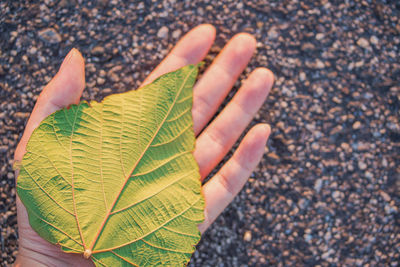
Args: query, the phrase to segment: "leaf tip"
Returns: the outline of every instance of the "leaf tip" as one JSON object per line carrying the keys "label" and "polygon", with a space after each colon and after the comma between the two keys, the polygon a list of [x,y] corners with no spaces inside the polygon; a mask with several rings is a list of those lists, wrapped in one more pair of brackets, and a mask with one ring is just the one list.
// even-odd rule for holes
{"label": "leaf tip", "polygon": [[198,63],[197,66],[199,68],[203,67],[205,64],[205,63],[206,62],[202,61]]}

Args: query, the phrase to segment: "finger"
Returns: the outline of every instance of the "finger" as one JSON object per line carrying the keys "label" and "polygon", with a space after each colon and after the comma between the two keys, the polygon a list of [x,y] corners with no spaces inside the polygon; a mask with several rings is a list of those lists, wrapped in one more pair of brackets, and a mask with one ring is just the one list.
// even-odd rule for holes
{"label": "finger", "polygon": [[78,103],[85,85],[85,79],[84,60],[78,49],[72,49],[65,58],[58,72],[55,76],[43,89],[37,101],[25,128],[24,133],[17,147],[15,154],[15,160],[21,160],[23,156],[27,142],[34,129],[38,126],[43,119],[57,110],[74,103]]}
{"label": "finger", "polygon": [[274,78],[272,72],[265,68],[258,68],[250,74],[230,103],[224,109],[212,123],[207,127],[197,139],[196,144],[196,149],[194,155],[199,165],[202,180],[206,177],[223,158],[231,148],[240,136],[264,102],[272,86]]}
{"label": "finger", "polygon": [[193,98],[193,110],[192,110],[194,125],[195,134],[197,135],[209,121],[215,113],[219,106],[227,95],[236,81],[241,72],[244,70],[256,48],[256,41],[252,35],[245,33],[239,33],[230,40],[217,57],[212,65],[208,69],[196,85],[194,89]]}
{"label": "finger", "polygon": [[207,24],[203,24],[194,28],[190,31],[180,40],[169,54],[154,70],[145,80],[141,86],[148,84],[158,77],[168,72],[170,72],[189,64],[195,64],[201,61],[205,57],[214,41],[215,37],[215,28],[211,25]]}
{"label": "finger", "polygon": [[228,205],[239,192],[261,159],[264,152],[264,148],[270,132],[270,127],[266,124],[259,124],[254,126],[245,137],[232,157],[211,180],[204,185],[203,192],[206,204],[205,209],[205,219],[203,223],[199,225],[199,230],[203,233],[218,216]]}

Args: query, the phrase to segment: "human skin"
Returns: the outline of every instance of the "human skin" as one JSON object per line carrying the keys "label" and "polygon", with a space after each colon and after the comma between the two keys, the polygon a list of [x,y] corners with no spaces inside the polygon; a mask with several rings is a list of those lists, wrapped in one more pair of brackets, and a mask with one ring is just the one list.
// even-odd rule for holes
{"label": "human skin", "polygon": [[[194,86],[192,111],[195,133],[197,137],[194,157],[199,165],[202,181],[219,163],[233,146],[264,102],[273,84],[273,75],[271,71],[265,68],[258,68],[252,71],[233,98],[213,121],[208,124],[238,78],[249,62],[256,48],[256,41],[252,35],[245,33],[241,33],[234,36],[226,45],[201,78]],[[270,133],[269,125],[261,123],[252,127],[243,139],[234,154],[210,180],[203,185],[202,190],[206,201],[204,222],[197,227],[202,234],[229,204],[241,189],[261,159]],[[15,153],[15,161],[22,160],[28,140],[33,131],[45,117],[60,109],[79,102],[85,84],[84,59],[78,50],[72,49],[64,60],[57,74],[44,88],[37,100]],[[17,210],[19,234],[19,251],[15,266],[93,266],[92,261],[84,259],[82,255],[63,253],[59,247],[48,242],[40,237],[30,226],[26,209],[17,195]],[[146,79],[142,85],[148,84],[161,75],[189,64],[195,64],[204,59],[214,41],[216,32],[214,26],[204,24],[196,27],[186,34],[176,45],[170,53],[154,70]]]}

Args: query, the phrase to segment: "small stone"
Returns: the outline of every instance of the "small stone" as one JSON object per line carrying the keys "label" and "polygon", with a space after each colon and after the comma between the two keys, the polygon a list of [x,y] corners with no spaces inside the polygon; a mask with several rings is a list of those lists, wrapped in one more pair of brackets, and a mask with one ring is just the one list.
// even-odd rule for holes
{"label": "small stone", "polygon": [[302,43],[301,50],[306,51],[311,51],[315,50],[315,46],[311,43],[304,43],[303,45]]}
{"label": "small stone", "polygon": [[105,83],[105,79],[101,77],[98,77],[96,81],[97,84],[99,85],[103,85]]}
{"label": "small stone", "polygon": [[325,65],[321,60],[317,59],[315,63],[315,67],[318,69],[322,69],[326,66]]}
{"label": "small stone", "polygon": [[311,240],[312,242],[312,235],[310,234],[305,234],[304,237],[305,240],[308,244]]}
{"label": "small stone", "polygon": [[179,29],[176,30],[172,32],[172,37],[175,39],[179,38],[181,35],[181,30]]}
{"label": "small stone", "polygon": [[145,45],[146,50],[152,50],[153,48],[153,44],[151,43],[149,43]]}
{"label": "small stone", "polygon": [[268,32],[268,38],[272,40],[276,39],[279,35],[275,28],[276,27],[272,27]]}
{"label": "small stone", "polygon": [[316,151],[318,151],[320,147],[320,146],[317,142],[313,142],[311,145],[311,148]]}
{"label": "small stone", "polygon": [[382,198],[385,202],[389,202],[391,199],[391,197],[386,192],[382,191],[380,191],[380,194]]}
{"label": "small stone", "polygon": [[345,152],[351,152],[350,149],[350,145],[347,143],[343,143],[342,142],[341,147]]}
{"label": "small stone", "polygon": [[246,242],[250,242],[252,238],[252,234],[251,231],[246,231],[243,238]]}
{"label": "small stone", "polygon": [[385,213],[387,214],[391,214],[396,212],[395,208],[388,204],[387,203],[384,207]]}
{"label": "small stone", "polygon": [[158,37],[163,39],[167,37],[168,35],[169,29],[165,26],[164,26],[160,28],[157,34]]}
{"label": "small stone", "polygon": [[120,75],[118,74],[117,73],[121,71],[123,67],[121,65],[117,65],[110,69],[107,73],[107,77],[110,81],[115,82],[121,81],[120,80]]}
{"label": "small stone", "polygon": [[382,161],[382,166],[386,168],[388,166],[388,162],[386,158],[383,158]]}
{"label": "small stone", "polygon": [[91,54],[96,56],[100,56],[104,54],[105,50],[104,47],[99,46],[95,46],[91,51]]}
{"label": "small stone", "polygon": [[332,193],[332,197],[336,202],[340,202],[341,198],[341,192],[337,191],[335,191]]}
{"label": "small stone", "polygon": [[358,121],[357,121],[353,124],[352,128],[355,130],[362,128],[361,127],[361,123]]}
{"label": "small stone", "polygon": [[108,94],[112,93],[112,89],[110,88],[106,88],[102,90],[102,93],[107,94]]}
{"label": "small stone", "polygon": [[365,177],[370,180],[373,179],[374,176],[371,172],[367,171],[365,173]]}
{"label": "small stone", "polygon": [[316,35],[316,39],[318,40],[322,40],[324,38],[324,34],[323,33],[319,33]]}
{"label": "small stone", "polygon": [[14,117],[22,119],[28,118],[30,114],[26,112],[16,112],[14,115]]}
{"label": "small stone", "polygon": [[314,190],[318,193],[319,193],[323,185],[323,181],[322,179],[318,179],[317,181],[316,179],[314,186]]}
{"label": "small stone", "polygon": [[1,146],[0,147],[0,153],[4,153],[8,151],[8,146],[4,145],[3,145]]}
{"label": "small stone", "polygon": [[365,170],[367,168],[367,164],[365,162],[361,161],[359,161],[358,164],[359,169],[361,170]]}
{"label": "small stone", "polygon": [[267,154],[267,157],[273,160],[280,160],[280,158],[276,153],[272,152],[271,152]]}
{"label": "small stone", "polygon": [[62,39],[60,35],[55,29],[51,28],[47,28],[42,30],[38,33],[40,39],[41,39],[46,42],[51,44],[55,44],[60,43]]}
{"label": "small stone", "polygon": [[317,87],[316,90],[316,92],[318,96],[322,96],[324,92],[323,88],[319,87]]}
{"label": "small stone", "polygon": [[374,35],[370,37],[370,42],[375,45],[378,45],[379,41],[379,39],[375,36]]}
{"label": "small stone", "polygon": [[306,76],[305,72],[300,72],[299,77],[300,81],[302,81],[302,82],[306,80]]}
{"label": "small stone", "polygon": [[361,38],[357,40],[357,45],[364,48],[368,48],[369,47],[369,43],[367,39],[363,38]]}

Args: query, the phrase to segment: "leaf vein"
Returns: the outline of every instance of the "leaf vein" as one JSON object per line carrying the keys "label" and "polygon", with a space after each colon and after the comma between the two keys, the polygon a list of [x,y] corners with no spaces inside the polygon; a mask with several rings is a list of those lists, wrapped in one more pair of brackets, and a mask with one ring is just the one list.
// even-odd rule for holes
{"label": "leaf vein", "polygon": [[110,216],[120,212],[133,207],[143,202],[144,201],[157,195],[161,192],[165,190],[167,188],[177,183],[189,175],[190,175],[194,172],[186,173],[183,175],[178,177],[178,179],[173,180],[173,181],[164,187],[150,195],[126,207],[120,209],[116,211],[111,212]]}
{"label": "leaf vein", "polygon": [[193,124],[190,124],[187,126],[180,132],[172,138],[164,142],[159,143],[155,144],[152,144],[151,147],[157,147],[171,143],[177,139],[181,136],[188,130],[192,127],[193,127]]}
{"label": "leaf vein", "polygon": [[74,215],[73,213],[64,207],[53,198],[39,183],[35,180],[31,174],[27,169],[26,167],[22,166],[22,167],[26,172],[29,176],[42,191],[54,202],[60,207],[68,213],[72,215]]}
{"label": "leaf vein", "polygon": [[[96,251],[96,253],[109,251],[112,250],[123,247],[127,245],[131,244],[140,240],[160,229],[170,222],[177,218],[181,216],[185,218],[187,218],[183,216],[183,214],[194,206],[201,198],[201,197],[197,199],[196,200],[193,204],[189,205],[189,207],[185,209],[168,220],[166,221],[158,227],[151,231],[133,240],[117,246],[111,248],[99,250]],[[192,221],[194,220],[188,219]]]}
{"label": "leaf vein", "polygon": [[143,151],[136,163],[133,167],[129,175],[130,176],[126,176],[125,180],[119,192],[113,202],[103,221],[100,226],[96,235],[91,244],[89,248],[92,250],[97,241],[100,234],[107,220],[111,213],[111,212],[115,205],[122,191],[131,175],[136,168],[136,167],[143,157],[145,152],[146,152],[153,141],[155,137],[156,137],[166,120],[174,106],[178,98],[188,79],[195,69],[193,69],[185,78],[183,82],[182,81],[182,86],[179,88],[175,98],[168,111],[163,120],[145,149]]}

